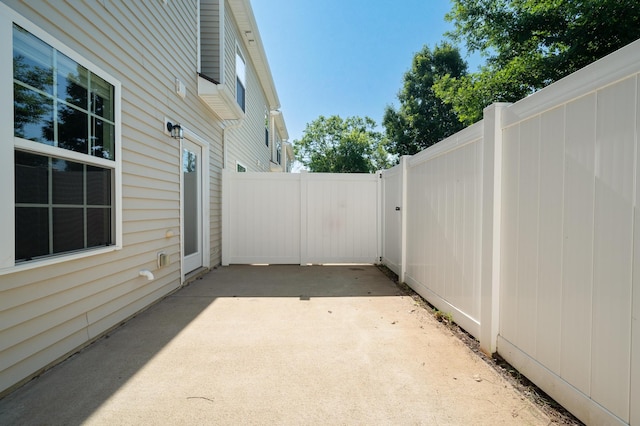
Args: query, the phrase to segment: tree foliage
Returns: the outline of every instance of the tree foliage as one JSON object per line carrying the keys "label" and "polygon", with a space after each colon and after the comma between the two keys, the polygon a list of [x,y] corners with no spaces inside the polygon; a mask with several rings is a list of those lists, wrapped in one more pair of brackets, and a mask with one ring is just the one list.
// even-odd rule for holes
{"label": "tree foliage", "polygon": [[370,173],[389,167],[389,158],[384,146],[384,138],[383,133],[376,131],[376,122],[368,117],[350,117],[343,119],[336,115],[328,117],[321,116],[312,122],[307,124],[301,140],[294,141],[294,151],[297,159],[312,172],[347,173]]}
{"label": "tree foliage", "polygon": [[[26,134],[26,129],[29,125],[36,124],[42,121],[44,117],[51,117],[53,108],[50,102],[47,102],[43,96],[37,92],[20,85],[16,85],[14,91],[14,129],[15,135],[24,138]],[[27,82],[33,87],[43,92],[48,93],[52,92],[53,82],[53,74],[43,67],[30,65],[22,55],[13,57],[14,78],[20,81]],[[39,141],[48,141],[53,139],[47,139],[47,135],[36,135]]]}
{"label": "tree foliage", "polygon": [[514,102],[543,87],[640,38],[640,2],[636,0],[453,0],[453,8],[446,18],[454,23],[455,28],[449,35],[457,42],[464,41],[469,52],[479,51],[487,57],[487,63],[479,72],[459,77],[452,75],[439,79],[434,88],[437,95],[452,106],[461,119],[468,124],[482,118],[482,108],[493,102]]}
{"label": "tree foliage", "polygon": [[439,78],[444,76],[461,77],[466,74],[466,63],[462,60],[458,49],[449,44],[445,43],[431,50],[426,46],[414,56],[410,70],[405,73],[403,86],[398,95],[400,106],[398,110],[388,105],[384,114],[383,122],[388,138],[388,151],[393,154],[402,155],[412,155],[458,131],[463,127],[452,108],[437,97],[433,89],[434,82]]}

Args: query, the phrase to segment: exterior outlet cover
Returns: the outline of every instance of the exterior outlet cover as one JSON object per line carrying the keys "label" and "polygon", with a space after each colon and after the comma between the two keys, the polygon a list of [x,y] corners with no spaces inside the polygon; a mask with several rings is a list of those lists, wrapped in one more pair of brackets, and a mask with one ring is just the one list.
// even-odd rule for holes
{"label": "exterior outlet cover", "polygon": [[170,261],[169,255],[163,252],[159,252],[157,256],[157,260],[158,268],[161,268],[165,266],[169,265]]}
{"label": "exterior outlet cover", "polygon": [[177,94],[183,98],[185,98],[186,94],[186,88],[183,82],[180,80],[176,78],[175,81],[175,89]]}

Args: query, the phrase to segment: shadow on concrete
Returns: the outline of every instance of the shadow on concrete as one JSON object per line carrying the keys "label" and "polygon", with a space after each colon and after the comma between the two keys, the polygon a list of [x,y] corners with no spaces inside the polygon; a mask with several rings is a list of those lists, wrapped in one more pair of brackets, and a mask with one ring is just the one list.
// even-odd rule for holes
{"label": "shadow on concrete", "polygon": [[181,295],[203,295],[213,297],[291,297],[305,299],[315,297],[355,297],[378,296],[396,296],[401,294],[396,285],[383,274],[377,267],[371,265],[319,266],[274,265],[266,266],[234,265],[227,267],[221,267],[211,272],[190,289],[185,289]]}
{"label": "shadow on concrete", "polygon": [[84,423],[96,410],[142,369],[171,341],[210,305],[215,301],[214,297],[190,298],[188,304],[179,297],[174,297],[183,289],[147,309],[87,347],[0,400],[0,425],[24,425],[31,424],[54,425],[76,425]]}
{"label": "shadow on concrete", "polygon": [[80,424],[86,421],[123,386],[143,369],[148,368],[154,358],[170,342],[181,333],[218,298],[268,298],[289,297],[304,300],[323,297],[354,297],[395,296],[401,294],[398,288],[375,266],[243,266],[219,267],[156,304],[80,352],[0,400],[0,424]]}

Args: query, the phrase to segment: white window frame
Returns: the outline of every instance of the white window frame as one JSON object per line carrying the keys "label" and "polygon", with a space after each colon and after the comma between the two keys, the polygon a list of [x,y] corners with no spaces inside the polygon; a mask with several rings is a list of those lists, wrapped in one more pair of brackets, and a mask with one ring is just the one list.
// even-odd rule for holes
{"label": "white window frame", "polygon": [[[0,244],[0,275],[8,274],[115,251],[122,249],[122,161],[121,138],[121,83],[111,75],[67,46],[9,7],[0,2],[0,39],[6,42],[0,44],[0,111],[4,111],[0,116],[0,141],[6,141],[0,144],[0,181],[7,183],[0,186],[0,199],[10,201],[0,203],[0,229],[3,235]],[[19,138],[14,137],[13,110],[14,95],[13,84],[13,23],[18,25],[109,83],[114,87],[115,161],[94,157],[88,158],[88,155]],[[70,253],[63,253],[17,264],[15,262],[15,178],[14,151],[18,149],[45,156],[49,156],[108,168],[113,171],[113,210],[114,244],[107,247],[90,248]]]}
{"label": "white window frame", "polygon": [[265,121],[265,143],[266,147],[271,147],[271,140],[270,142],[271,134],[271,115],[268,110],[266,106],[264,108]]}
{"label": "white window frame", "polygon": [[[246,114],[247,104],[247,86],[246,82],[247,66],[246,56],[240,47],[239,43],[236,43],[235,62],[235,70],[234,89],[236,96],[236,101],[244,113]],[[242,85],[244,89],[244,95],[243,104],[245,105],[241,105],[238,101],[237,80],[239,80]],[[240,59],[242,63],[241,70],[239,67],[238,59]]]}

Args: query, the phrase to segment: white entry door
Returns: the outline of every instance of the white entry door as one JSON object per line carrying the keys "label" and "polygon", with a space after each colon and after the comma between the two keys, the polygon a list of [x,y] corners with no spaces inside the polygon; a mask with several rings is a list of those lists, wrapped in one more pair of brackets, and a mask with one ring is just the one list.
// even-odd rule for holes
{"label": "white entry door", "polygon": [[183,271],[185,274],[199,268],[203,265],[203,257],[202,242],[203,238],[202,213],[202,148],[186,139],[183,141],[182,160],[183,186],[183,204],[182,208],[183,228],[183,242],[184,246],[183,259]]}

